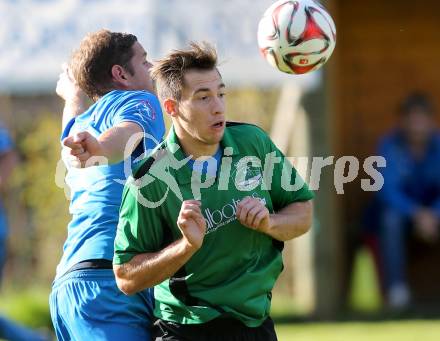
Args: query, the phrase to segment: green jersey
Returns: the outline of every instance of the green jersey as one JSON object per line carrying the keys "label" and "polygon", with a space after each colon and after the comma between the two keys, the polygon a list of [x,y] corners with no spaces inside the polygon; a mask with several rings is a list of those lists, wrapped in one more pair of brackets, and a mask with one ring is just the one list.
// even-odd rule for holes
{"label": "green jersey", "polygon": [[201,201],[201,210],[206,222],[207,230],[202,246],[183,267],[170,278],[155,287],[155,315],[163,320],[184,324],[195,324],[204,323],[221,316],[236,318],[249,327],[258,327],[269,315],[272,289],[283,268],[282,255],[283,243],[267,235],[243,226],[236,218],[236,206],[245,196],[252,196],[263,201],[271,213],[276,212],[291,203],[313,199],[313,195],[291,165],[261,128],[247,124],[228,123],[221,144],[223,155],[217,173],[202,176],[191,170],[172,127],[167,138],[127,182],[124,192],[115,242],[114,264],[128,263],[136,254],[158,252],[170,243],[181,238],[181,233],[176,223],[183,200],[197,199]]}

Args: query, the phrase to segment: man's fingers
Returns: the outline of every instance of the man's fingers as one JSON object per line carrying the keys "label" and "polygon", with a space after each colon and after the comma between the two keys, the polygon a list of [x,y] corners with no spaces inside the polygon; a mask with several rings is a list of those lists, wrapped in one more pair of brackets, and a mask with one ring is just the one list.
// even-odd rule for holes
{"label": "man's fingers", "polygon": [[245,205],[245,204],[248,199],[248,197],[245,198],[241,200],[240,201],[237,206],[236,212],[236,216],[239,218],[242,212],[243,208]]}
{"label": "man's fingers", "polygon": [[70,148],[75,149],[77,149],[81,147],[83,148],[83,144],[87,139],[91,137],[90,133],[89,133],[85,131],[84,132],[80,132],[67,137],[62,141],[63,145]]}
{"label": "man's fingers", "polygon": [[62,142],[63,145],[69,148],[73,149],[77,149],[83,146],[79,143],[74,141],[74,137],[72,136],[68,136],[70,137],[65,138]]}
{"label": "man's fingers", "polygon": [[181,212],[180,215],[183,219],[196,219],[200,217],[201,217],[201,212],[199,212],[192,210],[188,210]]}
{"label": "man's fingers", "polygon": [[266,208],[257,213],[254,219],[253,224],[254,227],[257,228],[261,225],[260,224],[263,220],[265,218],[268,216],[268,212]]}
{"label": "man's fingers", "polygon": [[260,205],[255,205],[249,209],[246,219],[247,226],[248,225],[253,227],[257,226],[254,223],[255,218],[257,214],[261,212],[264,208]]}
{"label": "man's fingers", "polygon": [[236,215],[238,219],[242,224],[246,226],[254,229],[258,228],[269,212],[264,204],[260,199],[252,197],[247,197],[240,201],[240,202],[237,206],[237,210]]}
{"label": "man's fingers", "polygon": [[201,215],[201,202],[196,200],[187,200],[183,202],[181,208],[179,215],[183,216],[184,217],[188,217],[188,213],[191,212],[195,212],[200,215]]}
{"label": "man's fingers", "polygon": [[79,143],[83,142],[89,138],[90,137],[91,137],[90,133],[89,133],[86,131],[82,132],[80,132],[73,135],[73,141],[77,143]]}
{"label": "man's fingers", "polygon": [[183,200],[182,207],[183,207],[187,205],[194,205],[201,206],[201,202],[198,200],[185,200],[184,202]]}
{"label": "man's fingers", "polygon": [[70,149],[69,154],[73,156],[79,156],[84,153],[84,149],[82,147],[78,147],[80,148]]}
{"label": "man's fingers", "polygon": [[239,203],[240,207],[240,209],[241,210],[237,211],[237,216],[242,223],[249,224],[249,218],[251,218],[250,222],[251,221],[252,221],[255,214],[255,212],[253,212],[254,208],[257,207],[261,206],[261,203],[256,199],[251,198],[245,201],[243,200],[244,204]]}
{"label": "man's fingers", "polygon": [[193,213],[183,216],[179,216],[177,223],[180,228],[184,230],[187,228],[189,223],[191,222],[195,223],[200,227],[206,228],[206,223],[203,217],[202,216]]}
{"label": "man's fingers", "polygon": [[60,74],[60,78],[63,77],[67,78],[70,82],[75,83],[76,83],[75,79],[73,76],[72,71],[70,68],[68,63],[64,62],[62,65],[62,73]]}
{"label": "man's fingers", "polygon": [[200,227],[204,227],[206,230],[206,222],[204,218],[202,217],[198,217],[196,221],[197,221],[197,222]]}
{"label": "man's fingers", "polygon": [[201,207],[201,206],[195,203],[188,203],[180,209],[183,210],[195,210],[200,211]]}
{"label": "man's fingers", "polygon": [[83,150],[83,152],[77,155],[73,155],[71,151],[71,156],[70,154],[67,160],[68,160],[69,165],[76,168],[83,168],[85,167],[88,160],[89,160],[91,156],[88,152],[84,152]]}

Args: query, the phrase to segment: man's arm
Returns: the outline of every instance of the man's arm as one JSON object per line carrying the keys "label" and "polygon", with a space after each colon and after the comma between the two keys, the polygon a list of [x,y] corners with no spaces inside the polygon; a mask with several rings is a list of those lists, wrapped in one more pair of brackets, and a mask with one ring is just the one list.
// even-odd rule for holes
{"label": "man's arm", "polygon": [[81,114],[87,110],[87,97],[83,91],[81,90],[73,76],[68,68],[67,64],[63,64],[62,69],[64,70],[60,73],[56,88],[56,92],[65,102],[63,111],[62,126],[63,131],[67,124],[72,118]]}
{"label": "man's arm", "polygon": [[137,255],[125,264],[113,266],[117,284],[120,290],[128,295],[133,294],[144,289],[158,284],[170,277],[180,269],[194,254],[202,245],[206,229],[206,223],[202,215],[200,208],[200,202],[193,200],[183,201],[178,219],[177,224],[182,233],[183,237],[160,251],[155,253],[146,253]]}
{"label": "man's arm", "polygon": [[170,277],[189,260],[197,250],[183,238],[174,242],[164,249],[156,253],[147,253],[136,255],[132,260],[125,264],[113,266],[117,284],[120,290],[127,295],[131,295],[143,289],[155,286]]}
{"label": "man's arm", "polygon": [[307,232],[311,227],[313,215],[313,208],[312,201],[296,202],[288,205],[276,213],[270,214],[268,209],[261,200],[251,197],[245,197],[237,206],[237,210],[236,215],[240,222],[245,226],[269,235],[269,236],[280,241],[286,241],[297,237]]}
{"label": "man's arm", "polygon": [[72,166],[77,168],[93,166],[96,162],[86,162],[93,157],[103,157],[106,162],[110,164],[116,163],[122,161],[132,153],[143,137],[143,130],[139,124],[132,122],[123,122],[109,129],[96,138],[88,132],[80,132],[68,137],[63,140],[63,145],[69,149],[69,154],[71,155],[70,162]]}

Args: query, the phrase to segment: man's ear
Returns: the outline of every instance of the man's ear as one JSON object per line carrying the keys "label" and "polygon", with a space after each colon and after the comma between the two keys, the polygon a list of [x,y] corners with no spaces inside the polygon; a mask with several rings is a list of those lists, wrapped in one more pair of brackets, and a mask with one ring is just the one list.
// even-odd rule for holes
{"label": "man's ear", "polygon": [[126,74],[127,72],[122,66],[118,65],[113,65],[111,69],[111,72],[113,80],[116,83],[125,86],[127,85],[127,76]]}
{"label": "man's ear", "polygon": [[164,100],[163,105],[163,106],[165,110],[171,117],[175,117],[176,116],[178,112],[178,108],[177,107],[178,105],[176,100],[169,98],[168,98]]}

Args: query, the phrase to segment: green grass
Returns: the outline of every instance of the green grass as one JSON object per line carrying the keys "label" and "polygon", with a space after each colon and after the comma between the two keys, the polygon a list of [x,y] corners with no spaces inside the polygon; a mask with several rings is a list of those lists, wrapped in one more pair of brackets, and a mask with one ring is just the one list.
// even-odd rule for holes
{"label": "green grass", "polygon": [[281,324],[276,326],[279,341],[376,341],[436,341],[440,339],[440,321],[429,321],[417,320],[415,321],[410,321],[362,323],[358,322],[350,323],[304,323],[291,325]]}
{"label": "green grass", "polygon": [[3,290],[0,295],[0,314],[9,318],[26,326],[34,328],[40,328],[51,329],[52,326],[50,317],[48,300],[49,292],[47,288],[31,287],[20,290],[17,288],[8,287]]}

